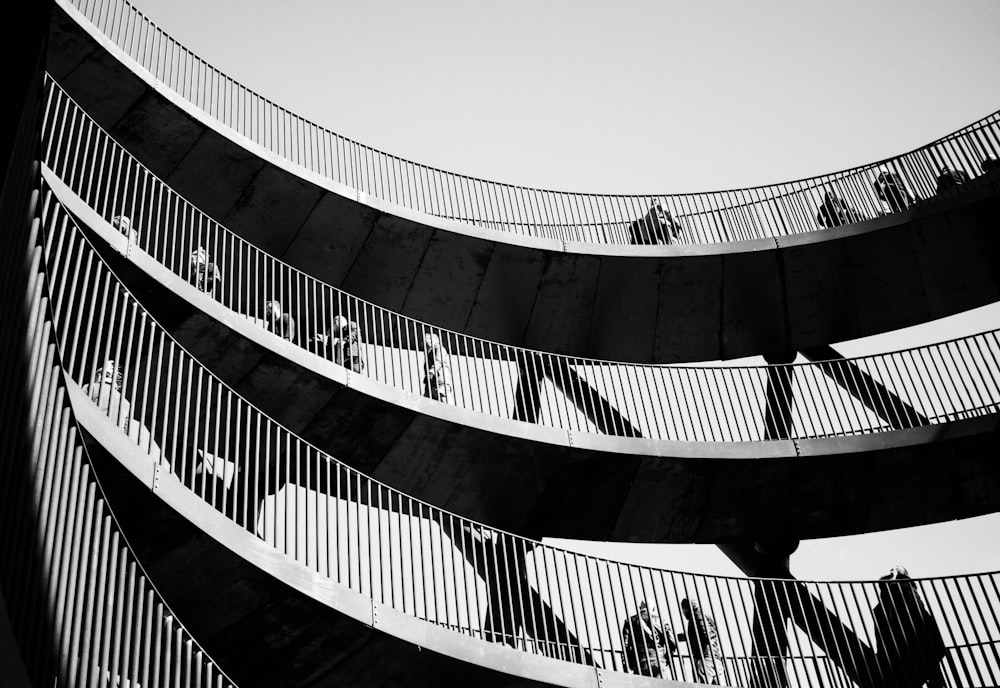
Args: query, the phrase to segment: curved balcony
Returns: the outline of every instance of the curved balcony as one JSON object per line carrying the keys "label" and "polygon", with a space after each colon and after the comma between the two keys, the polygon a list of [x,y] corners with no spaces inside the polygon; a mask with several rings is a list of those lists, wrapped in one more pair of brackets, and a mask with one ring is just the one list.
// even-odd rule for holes
{"label": "curved balcony", "polygon": [[[770,408],[764,408],[764,442],[675,441],[560,431],[510,419],[496,419],[393,388],[317,357],[310,360],[282,339],[239,315],[228,319],[229,327],[273,347],[270,370],[255,382],[251,374],[239,387],[255,389],[253,394],[310,439],[359,468],[411,494],[500,527],[534,534],[573,537],[705,542],[785,536],[797,539],[892,528],[994,511],[1000,500],[996,466],[987,459],[989,444],[995,440],[996,403],[965,396],[969,390],[996,395],[996,341],[992,333],[944,345],[882,358],[891,370],[908,361],[927,361],[914,367],[954,405],[931,422],[872,377],[830,365],[760,368]],[[929,422],[903,430],[791,440],[787,401],[796,379],[852,384],[859,395],[885,393],[884,409],[893,422]],[[237,394],[177,347],[180,363],[142,361],[141,368],[188,365],[201,371],[207,387],[218,390],[204,402],[211,407]],[[162,417],[188,417],[189,410],[167,408],[145,394],[143,403],[166,442],[177,433]],[[213,364],[231,375],[249,360],[253,369],[260,357],[237,349],[213,353]],[[221,313],[218,303],[175,278],[168,288],[183,292],[200,308]],[[301,445],[306,454],[320,450],[283,430],[262,440],[269,446]],[[321,363],[328,380],[295,365],[291,377],[283,367],[298,357],[302,364]],[[223,456],[249,456],[245,439],[229,438]],[[804,417],[830,412],[815,395]],[[74,238],[89,259],[101,261],[87,242]],[[693,430],[711,425],[690,414],[685,422]],[[905,485],[882,471],[903,470],[909,478]],[[712,376],[743,374],[740,370],[717,369]],[[158,324],[152,340],[170,337]],[[850,485],[866,485],[865,491],[842,492]],[[84,216],[94,213],[79,203],[74,210]],[[910,407],[913,417],[890,415]],[[158,374],[155,385],[173,384]],[[78,260],[76,256],[57,254],[58,260]],[[52,195],[52,206],[65,213]]]}
{"label": "curved balcony", "polygon": [[[75,415],[67,388],[40,248],[29,243],[39,237],[37,192],[27,213],[4,206],[0,255],[7,278],[4,306],[8,316],[24,305],[26,318],[9,317],[0,335],[0,361],[4,366],[5,448],[0,489],[0,524],[6,537],[0,564],[0,624],[10,622],[14,646],[0,636],[0,682],[5,686],[57,686],[183,688],[229,688],[238,684],[282,688],[319,680],[323,685],[384,686],[388,684],[433,685],[445,680],[487,688],[512,685],[509,675],[419,649],[419,645],[383,633],[319,603],[309,610],[309,620],[288,631],[302,609],[302,599],[289,600],[285,586],[205,537],[190,534],[161,512],[152,524],[147,518],[155,511],[148,487],[133,486],[140,504],[128,502],[102,448],[84,431]],[[290,662],[288,637],[301,630],[310,636]],[[31,137],[24,137],[27,155],[34,154]],[[18,657],[23,668],[22,677],[14,671]],[[36,222],[31,232],[25,215]],[[317,647],[317,635],[327,642]]]}
{"label": "curved balcony", "polygon": [[[178,45],[125,3],[79,3],[84,13],[62,0],[66,15],[55,22],[48,68],[92,115],[170,185],[244,237],[313,276],[381,306],[483,339],[562,353],[641,362],[674,362],[718,359],[805,349],[900,328],[979,306],[1000,299],[1000,285],[987,257],[996,253],[997,181],[994,171],[938,194],[938,170],[945,164],[975,178],[983,160],[1000,152],[996,114],[916,151],[890,160],[800,182],[711,194],[625,198],[544,192],[472,180],[416,165],[342,139],[292,115],[225,77]],[[637,241],[647,243],[664,223],[646,215],[657,198],[678,225],[674,246],[629,245],[633,224]],[[883,202],[872,187],[882,164],[902,176],[905,197],[883,190]],[[834,227],[818,232],[815,222],[827,187],[847,204],[826,218]]]}
{"label": "curved balcony", "polygon": [[[937,192],[940,166],[946,165],[978,175],[983,161],[998,157],[1000,112],[988,116],[917,151],[840,172],[781,184],[709,193],[637,195],[588,194],[529,188],[469,177],[411,162],[346,138],[298,116],[215,69],[155,25],[126,0],[94,2],[87,0],[61,0],[60,5],[75,19],[83,19],[149,75],[209,117],[269,153],[358,194],[427,215],[517,235],[568,242],[617,245],[666,243],[693,244],[722,243],[787,236],[816,230],[818,204],[811,200],[827,187],[842,192],[841,198],[862,217],[872,217],[910,205],[913,198],[928,198]],[[883,204],[870,191],[879,166],[890,166],[913,186]],[[657,240],[657,232],[668,232],[653,218],[643,218],[656,201],[680,224],[669,228],[670,241]],[[633,229],[637,217],[648,220]],[[829,225],[850,223],[830,221]]]}
{"label": "curved balcony", "polygon": [[[915,684],[935,679],[947,686],[987,686],[1000,681],[1000,631],[994,611],[1000,606],[1000,574],[846,583],[713,577],[639,567],[572,553],[506,533],[431,506],[350,469],[284,431],[204,371],[153,322],[90,249],[69,215],[47,191],[42,200],[41,256],[48,278],[39,285],[47,297],[70,405],[86,433],[116,461],[169,506],[228,549],[318,603],[389,634],[444,654],[517,676],[567,686],[594,686],[643,680],[626,672],[657,674],[677,680],[748,686],[760,681],[795,686]],[[662,640],[662,652],[651,646],[656,637],[636,611],[643,606],[661,610],[650,614]],[[320,628],[317,636],[300,642],[327,642]]]}
{"label": "curved balcony", "polygon": [[[381,399],[407,404],[421,395],[473,414],[450,414],[439,404],[424,405],[423,412],[518,436],[526,431],[515,421],[563,431],[532,435],[549,442],[587,446],[592,434],[678,443],[735,443],[841,437],[915,428],[946,422],[976,411],[989,412],[999,395],[995,387],[997,338],[992,333],[894,354],[835,360],[831,348],[812,353],[820,364],[746,367],[656,367],[561,356],[486,341],[436,327],[375,306],[299,272],[218,225],[149,172],[94,125],[54,85],[47,109],[45,158],[55,169],[44,174],[64,205],[132,263],[186,301],[188,314],[181,317],[184,306],[170,308],[175,332],[184,332],[192,307],[326,379],[357,387],[358,381],[371,380]],[[225,354],[225,367],[231,380],[249,377],[260,358],[211,348],[220,335],[202,322],[199,341],[186,334],[189,345],[218,361]],[[283,314],[267,321],[266,303],[278,304]],[[655,449],[656,454],[691,455],[689,449]],[[209,264],[214,275],[210,285],[197,286]],[[201,250],[205,255],[204,266],[191,260]],[[267,397],[274,390],[262,389],[254,398]],[[431,381],[439,370],[442,384]]]}

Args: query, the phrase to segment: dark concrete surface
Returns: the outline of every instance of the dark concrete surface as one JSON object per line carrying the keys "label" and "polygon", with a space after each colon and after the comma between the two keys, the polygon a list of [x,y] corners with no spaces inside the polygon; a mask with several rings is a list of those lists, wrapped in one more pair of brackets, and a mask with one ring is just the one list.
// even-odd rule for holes
{"label": "dark concrete surface", "polygon": [[704,246],[658,247],[543,246],[516,245],[518,236],[460,227],[428,217],[370,206],[303,179],[292,166],[276,163],[228,138],[214,122],[200,121],[154,89],[86,35],[60,10],[52,22],[48,68],[56,80],[110,133],[172,187],[236,233],[305,272],[364,299],[433,324],[494,341],[558,353],[634,362],[706,361],[804,349],[875,334],[978,307],[1000,299],[996,218],[1000,216],[999,178],[981,179],[965,192],[897,214],[850,226],[772,240]]}

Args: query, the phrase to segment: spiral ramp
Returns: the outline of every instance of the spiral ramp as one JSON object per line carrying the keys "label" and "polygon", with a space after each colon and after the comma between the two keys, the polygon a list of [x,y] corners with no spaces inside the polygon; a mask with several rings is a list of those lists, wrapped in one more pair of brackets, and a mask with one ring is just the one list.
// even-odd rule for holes
{"label": "spiral ramp", "polygon": [[[726,685],[913,685],[932,680],[959,687],[1000,684],[1000,595],[996,573],[922,580],[841,584],[773,579],[733,579],[662,571],[575,555],[433,506],[337,461],[326,449],[303,441],[251,405],[185,351],[130,293],[81,232],[74,215],[90,217],[90,232],[110,238],[105,219],[72,198],[46,187],[25,145],[17,175],[4,180],[4,246],[7,322],[26,323],[4,331],[8,416],[20,421],[6,443],[27,460],[5,464],[3,524],[15,537],[1,577],[7,611],[26,673],[38,685],[230,685],[206,653],[224,659],[241,685],[420,685],[452,680],[490,684],[659,685],[633,673],[644,648],[623,646],[622,633],[643,601],[658,608],[667,634],[688,636],[669,657],[657,655],[652,666],[673,682],[715,681]],[[860,433],[893,444],[893,432],[916,431],[925,437],[895,443],[911,449],[950,435],[989,441],[996,407],[985,375],[971,385],[977,392],[931,414],[855,362],[825,365],[846,382],[887,418],[869,419]],[[995,472],[984,462],[955,470],[972,475],[943,501],[980,500],[982,511],[994,511]],[[643,439],[605,408],[605,426],[596,432],[561,432],[568,439],[605,434],[605,452],[628,457],[621,447]],[[815,436],[788,441],[787,407],[776,406],[762,440],[792,442],[795,457]],[[463,428],[483,422],[449,407],[433,409],[411,392],[402,401]],[[181,294],[169,309],[186,322],[193,306],[226,323],[203,299]],[[936,364],[959,351],[993,352],[987,335],[929,355]],[[848,458],[855,433],[841,426],[834,452]],[[132,271],[171,279],[136,252]],[[982,446],[960,446],[948,460],[987,455]],[[106,503],[93,470],[107,480],[108,502],[125,516],[119,524]],[[727,441],[700,437],[707,455],[718,456]],[[294,360],[299,353],[272,339],[273,356]],[[693,622],[680,615],[681,599],[701,607]],[[370,399],[392,395],[361,382],[361,394]],[[565,447],[570,441],[532,438],[533,444]],[[769,387],[787,396],[785,373]],[[916,631],[929,615],[937,634]],[[173,601],[177,617],[160,601],[160,590]],[[268,338],[246,331],[252,347]],[[867,446],[854,452],[871,460],[875,450]],[[351,376],[330,376],[351,390]],[[970,383],[966,369],[949,382]]]}
{"label": "spiral ramp", "polygon": [[[1000,491],[989,448],[995,440],[997,340],[994,333],[882,357],[773,367],[670,369],[566,358],[479,341],[380,309],[298,272],[217,225],[124,151],[54,83],[49,81],[45,123],[45,177],[63,204],[89,228],[118,275],[127,275],[157,319],[211,371],[292,432],[365,473],[413,496],[479,521],[530,536],[709,543],[774,538],[798,539],[890,529],[995,511]],[[353,370],[309,338],[309,333],[328,331],[338,312],[356,323],[365,366]],[[425,334],[432,333],[450,353],[454,392],[444,401],[424,397]],[[187,257],[201,245],[210,247],[220,279],[210,294],[198,289]],[[265,330],[263,301],[274,298],[285,305],[294,322],[295,342]],[[108,222],[126,212],[133,220],[128,237]],[[94,178],[115,179],[110,189],[90,183]]]}
{"label": "spiral ramp", "polygon": [[[125,511],[135,512],[137,540],[176,562],[204,561],[209,585],[218,566],[229,586],[251,587],[263,577],[244,563],[272,575],[261,586],[282,584],[296,591],[238,593],[240,612],[251,618],[260,648],[236,630],[237,654],[273,652],[315,673],[316,654],[327,656],[325,629],[341,638],[343,624],[318,624],[288,632],[289,618],[312,618],[313,609],[330,608],[383,634],[505,674],[555,685],[607,685],[652,682],[625,672],[629,660],[620,632],[641,600],[661,608],[670,626],[697,633],[679,617],[680,600],[694,602],[713,619],[711,670],[727,685],[782,681],[805,685],[841,682],[881,686],[891,670],[877,648],[887,642],[871,608],[893,602],[877,583],[836,584],[764,579],[733,579],[655,570],[577,555],[471,521],[410,497],[353,470],[277,425],[208,373],[166,334],[95,254],[67,211],[47,189],[42,198],[42,246],[56,340],[61,343],[68,401],[81,426],[106,460],[134,477],[120,492]],[[970,576],[913,583],[938,614],[943,634],[965,639],[941,649],[942,675],[958,684],[991,673],[996,576]],[[705,658],[681,653],[661,661],[665,678],[698,682]],[[167,544],[159,518],[150,518],[147,489],[194,528],[170,527]],[[212,622],[203,602],[184,612],[192,626]],[[299,684],[294,672],[276,670],[263,680]],[[247,660],[249,667],[274,667],[257,653]],[[217,459],[221,448],[238,459],[232,467]],[[184,589],[206,583],[201,577],[173,584]],[[206,593],[197,591],[177,595],[202,601]],[[204,542],[206,534],[235,556]],[[406,675],[420,685],[419,665]],[[957,608],[952,599],[961,593],[964,604]],[[312,674],[305,683],[327,680]],[[282,485],[273,495],[268,483]]]}

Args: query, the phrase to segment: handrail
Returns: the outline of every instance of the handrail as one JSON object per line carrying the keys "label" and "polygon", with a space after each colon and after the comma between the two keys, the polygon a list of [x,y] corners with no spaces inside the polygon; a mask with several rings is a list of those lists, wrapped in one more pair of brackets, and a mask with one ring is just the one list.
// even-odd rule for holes
{"label": "handrail", "polygon": [[[153,320],[114,275],[48,189],[42,197],[41,241],[53,322],[66,376],[81,388],[107,419],[112,433],[173,476],[205,504],[276,549],[288,561],[406,615],[482,641],[512,644],[523,652],[606,668],[739,686],[762,680],[797,686],[845,685],[874,686],[904,680],[916,685],[939,675],[950,686],[986,686],[1000,682],[1000,573],[856,583],[812,582],[699,575],[632,565],[574,553],[506,533],[421,502],[348,467],[279,426],[202,367]],[[636,613],[643,601],[661,610],[662,638],[680,639],[668,626],[684,633],[688,655],[697,655],[693,666],[681,662],[665,641],[658,651],[654,634]],[[686,599],[690,610],[686,620],[679,610]],[[804,633],[787,633],[789,620]]]}
{"label": "handrail", "polygon": [[[37,163],[31,178],[25,173],[35,153],[33,135],[21,138],[16,164],[8,169],[24,175],[5,189],[0,227],[5,235],[0,242],[5,291],[0,362],[5,382],[0,404],[4,410],[4,438],[0,442],[3,465],[0,469],[0,522],[5,537],[0,558],[0,581],[17,646],[32,685],[232,688],[233,684],[171,610],[143,568],[110,507],[69,404],[45,285],[46,277],[37,239],[40,204]],[[0,679],[6,685],[23,685],[12,675],[12,658],[5,654]]]}
{"label": "handrail", "polygon": [[[129,252],[140,250],[223,305],[320,358],[347,368],[352,374],[478,413],[581,433],[687,442],[743,442],[847,436],[947,422],[970,408],[996,408],[1000,401],[1000,342],[995,331],[892,353],[814,364],[715,367],[635,365],[553,354],[496,343],[430,325],[361,300],[299,271],[230,232],[173,191],[104,132],[55,82],[48,78],[43,134],[45,162],[57,177],[106,220],[123,224]],[[790,421],[781,433],[766,423],[768,390],[775,389],[772,406],[785,408]],[[265,306],[270,300],[280,304],[283,316],[268,323]],[[355,326],[336,334],[340,317]],[[201,264],[191,260],[201,247],[206,253]]]}
{"label": "handrail", "polygon": [[[86,21],[158,81],[223,126],[294,165],[373,198],[429,215],[515,235],[597,244],[701,244],[762,239],[815,231],[819,222],[835,226],[898,211],[932,196],[961,178],[940,179],[943,164],[966,176],[977,176],[985,161],[1000,159],[1000,110],[927,145],[899,156],[824,175],[783,183],[706,193],[625,195],[564,192],[501,183],[453,173],[410,161],[348,139],[295,114],[220,72],[160,29],[126,0],[57,0],[76,21]],[[879,193],[873,188],[881,166],[898,176],[888,188]],[[828,189],[843,201],[830,206],[823,221],[823,195]],[[657,205],[670,213],[665,216],[653,211]]]}

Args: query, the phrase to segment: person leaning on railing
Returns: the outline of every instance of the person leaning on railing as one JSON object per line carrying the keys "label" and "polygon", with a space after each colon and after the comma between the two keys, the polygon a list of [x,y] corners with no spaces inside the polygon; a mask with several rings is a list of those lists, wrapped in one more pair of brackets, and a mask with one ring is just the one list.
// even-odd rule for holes
{"label": "person leaning on railing", "polygon": [[267,330],[290,342],[294,342],[296,338],[296,330],[294,320],[290,314],[283,313],[281,303],[276,300],[270,300],[266,302],[264,312],[264,323]]}
{"label": "person leaning on railing", "polygon": [[132,226],[130,217],[123,215],[118,215],[113,218],[111,224],[116,229],[122,234],[127,237],[130,243],[135,244],[137,243],[138,235],[137,231]]}
{"label": "person leaning on railing", "polygon": [[668,209],[663,208],[659,200],[655,200],[651,205],[645,216],[632,222],[630,229],[631,244],[650,245],[667,245],[673,243],[679,238],[681,227]]}
{"label": "person leaning on railing", "polygon": [[423,394],[432,399],[445,402],[451,401],[452,395],[452,375],[449,354],[444,348],[437,334],[429,333],[424,336],[424,348],[425,358],[423,384],[424,389]]}
{"label": "person leaning on railing", "polygon": [[209,255],[207,251],[202,245],[190,254],[190,280],[199,290],[209,294],[213,294],[217,283],[220,283],[222,278],[221,272],[215,264],[209,260]]}
{"label": "person leaning on railing", "polygon": [[313,341],[321,351],[329,346],[328,356],[334,363],[348,368],[357,373],[363,372],[365,363],[361,348],[361,338],[358,324],[338,314],[333,320],[329,333],[318,333],[313,337]]}
{"label": "person leaning on railing", "polygon": [[816,218],[821,227],[828,228],[859,222],[865,219],[861,214],[842,199],[831,189],[827,189],[824,194],[824,198]]}
{"label": "person leaning on railing", "polygon": [[149,453],[155,457],[160,455],[160,448],[152,439],[148,429],[132,416],[131,402],[122,395],[122,373],[116,362],[109,358],[103,365],[95,369],[90,383],[83,387],[83,391],[99,408],[103,413],[116,422],[119,429],[143,448],[149,448]]}
{"label": "person leaning on railing", "polygon": [[655,607],[650,608],[644,599],[639,605],[638,612],[627,620],[622,628],[623,653],[627,667],[632,673],[652,677],[675,678],[672,658],[678,647],[671,627],[661,619]]}
{"label": "person leaning on railing", "polygon": [[949,165],[945,164],[940,169],[940,173],[937,179],[937,184],[936,193],[939,194],[953,189],[969,181],[969,175],[963,170],[953,170]]}

